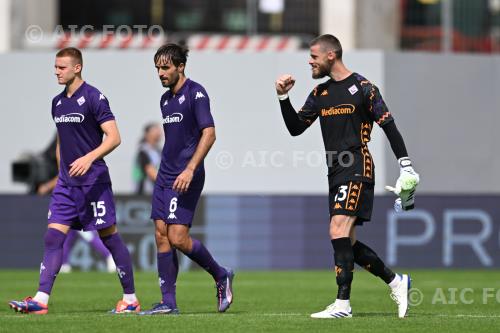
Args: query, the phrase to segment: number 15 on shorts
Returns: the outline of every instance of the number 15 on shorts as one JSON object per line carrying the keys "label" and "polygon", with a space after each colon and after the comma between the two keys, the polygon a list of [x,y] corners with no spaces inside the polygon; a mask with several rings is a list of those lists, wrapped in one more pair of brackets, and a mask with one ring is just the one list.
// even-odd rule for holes
{"label": "number 15 on shorts", "polygon": [[101,217],[105,215],[106,213],[105,201],[98,201],[96,202],[92,202],[90,203],[93,209],[94,218],[95,217]]}

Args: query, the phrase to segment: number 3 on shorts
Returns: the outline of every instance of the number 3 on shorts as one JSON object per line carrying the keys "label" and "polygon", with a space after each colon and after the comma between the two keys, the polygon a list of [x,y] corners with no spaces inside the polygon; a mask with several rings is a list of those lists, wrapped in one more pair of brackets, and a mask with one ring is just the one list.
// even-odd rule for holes
{"label": "number 3 on shorts", "polygon": [[339,202],[344,201],[347,197],[347,191],[348,187],[347,185],[344,185],[340,186],[334,200],[335,202]]}

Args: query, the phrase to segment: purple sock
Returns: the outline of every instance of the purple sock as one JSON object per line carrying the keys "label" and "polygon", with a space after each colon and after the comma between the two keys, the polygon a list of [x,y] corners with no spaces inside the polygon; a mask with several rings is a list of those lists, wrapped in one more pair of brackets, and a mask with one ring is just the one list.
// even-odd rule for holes
{"label": "purple sock", "polygon": [[62,263],[63,264],[68,264],[69,262],[69,256],[72,248],[76,241],[77,237],[77,231],[73,230],[70,230],[67,235],[63,246]]}
{"label": "purple sock", "polygon": [[39,291],[46,293],[50,295],[54,282],[62,264],[63,246],[66,235],[62,232],[56,229],[48,228],[45,234],[44,239],[45,248],[44,251],[44,257],[40,267]]}
{"label": "purple sock", "polygon": [[106,247],[104,245],[97,232],[98,231],[92,231],[92,238],[89,242],[89,243],[105,260],[110,254],[110,253]]}
{"label": "purple sock", "polygon": [[210,274],[211,274],[215,281],[219,281],[225,278],[227,274],[226,270],[219,265],[214,259],[206,248],[199,240],[192,238],[192,249],[190,253],[185,253],[190,259],[194,261],[204,269]]}
{"label": "purple sock", "polygon": [[168,305],[173,309],[177,308],[176,299],[176,282],[179,268],[178,263],[177,253],[175,249],[171,250],[172,251],[157,254],[157,263],[159,278],[160,289],[162,294],[162,302]]}
{"label": "purple sock", "polygon": [[113,258],[116,265],[118,274],[123,290],[124,294],[131,294],[135,293],[134,281],[133,274],[133,269],[130,255],[128,250],[125,244],[119,234],[115,232],[115,234],[101,238],[102,242],[107,248],[110,252]]}

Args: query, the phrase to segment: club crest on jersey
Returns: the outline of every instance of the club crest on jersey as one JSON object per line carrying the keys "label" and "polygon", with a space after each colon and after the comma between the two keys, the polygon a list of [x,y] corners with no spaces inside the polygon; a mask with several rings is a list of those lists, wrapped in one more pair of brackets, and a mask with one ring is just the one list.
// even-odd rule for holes
{"label": "club crest on jersey", "polygon": [[185,97],[183,94],[179,99],[179,104],[181,104],[185,101]]}
{"label": "club crest on jersey", "polygon": [[85,96],[81,96],[81,97],[77,99],[77,102],[79,106],[82,106],[85,102],[86,101],[84,97]]}
{"label": "club crest on jersey", "polygon": [[84,115],[79,113],[70,113],[66,115],[62,115],[58,117],[54,117],[54,121],[56,124],[59,123],[82,123],[84,120]]}
{"label": "club crest on jersey", "polygon": [[178,123],[180,123],[183,119],[183,115],[180,113],[174,113],[170,115],[167,115],[163,120],[163,124]]}
{"label": "club crest on jersey", "polygon": [[199,98],[204,98],[205,96],[202,92],[198,91],[195,96],[195,100]]}
{"label": "club crest on jersey", "polygon": [[358,87],[357,89],[356,85],[352,85],[352,86],[348,88],[348,89],[351,94],[352,95],[354,95],[357,91],[358,93]]}

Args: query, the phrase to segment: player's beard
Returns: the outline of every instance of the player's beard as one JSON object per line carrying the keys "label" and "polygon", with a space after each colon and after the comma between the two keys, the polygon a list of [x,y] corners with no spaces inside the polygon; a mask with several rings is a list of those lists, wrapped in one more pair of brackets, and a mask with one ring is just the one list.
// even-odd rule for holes
{"label": "player's beard", "polygon": [[170,80],[166,83],[163,83],[162,81],[162,85],[166,88],[172,89],[176,85],[179,80],[180,76],[178,74],[176,77],[172,77],[172,80]]}
{"label": "player's beard", "polygon": [[320,79],[329,75],[330,73],[329,67],[328,69],[326,65],[319,65],[317,68],[317,72],[312,71],[312,78],[315,79]]}

